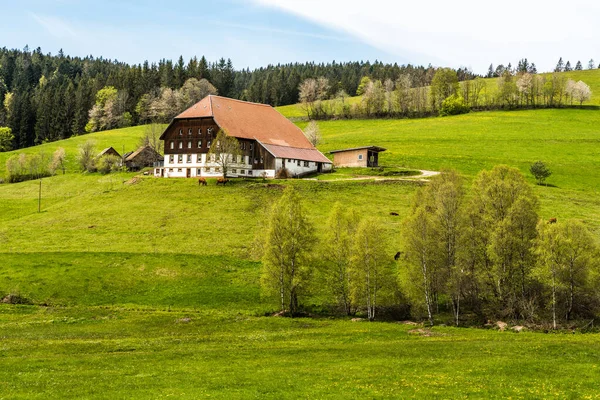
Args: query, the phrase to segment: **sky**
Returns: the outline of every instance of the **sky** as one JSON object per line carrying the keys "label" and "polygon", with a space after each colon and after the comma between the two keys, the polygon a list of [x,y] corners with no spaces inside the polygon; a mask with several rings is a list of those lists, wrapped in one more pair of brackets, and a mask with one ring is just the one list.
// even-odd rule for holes
{"label": "sky", "polygon": [[505,0],[501,2],[474,0],[430,0],[426,1],[379,0],[180,0],[176,2],[119,0],[88,1],[84,0],[0,0],[0,46],[9,48],[40,47],[44,53],[57,53],[60,48],[66,54],[77,56],[92,55],[131,63],[156,62],[163,58],[176,60],[182,54],[185,60],[204,55],[211,62],[223,57],[231,58],[236,68],[255,68],[270,64],[313,61],[318,62],[376,60],[393,63],[471,68],[475,73],[485,73],[490,64],[516,64],[522,57],[536,63],[539,71],[552,71],[560,56],[574,64],[580,59],[585,67],[591,58],[600,64],[600,0]]}

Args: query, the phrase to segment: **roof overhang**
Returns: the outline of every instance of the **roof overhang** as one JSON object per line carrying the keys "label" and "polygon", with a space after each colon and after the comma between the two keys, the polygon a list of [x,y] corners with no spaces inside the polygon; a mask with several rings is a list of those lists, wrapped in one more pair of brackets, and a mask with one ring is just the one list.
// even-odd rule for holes
{"label": "roof overhang", "polygon": [[331,154],[345,152],[351,151],[362,150],[366,149],[370,151],[378,152],[382,152],[387,150],[388,149],[382,147],[376,146],[362,146],[364,147],[349,148],[347,149],[333,150],[329,152]]}

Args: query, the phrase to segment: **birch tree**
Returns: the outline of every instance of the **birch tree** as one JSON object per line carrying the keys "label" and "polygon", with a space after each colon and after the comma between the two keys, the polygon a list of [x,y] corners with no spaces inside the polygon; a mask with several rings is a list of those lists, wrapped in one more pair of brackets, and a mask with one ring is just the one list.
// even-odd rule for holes
{"label": "birch tree", "polygon": [[209,153],[206,155],[211,157],[214,155],[216,163],[220,166],[223,178],[226,178],[233,164],[237,163],[237,158],[242,154],[238,140],[234,137],[227,135],[224,130],[219,130],[213,146],[211,146]]}
{"label": "birch tree", "polygon": [[328,290],[336,300],[337,304],[343,309],[347,316],[355,312],[357,303],[354,302],[351,296],[351,263],[353,256],[353,241],[356,231],[359,219],[355,211],[351,209],[344,209],[340,203],[336,202],[331,211],[327,223],[327,232],[324,239],[323,253],[324,267],[324,281]]}
{"label": "birch tree", "polygon": [[304,131],[304,133],[306,137],[312,145],[316,147],[319,143],[321,139],[321,136],[319,127],[316,121],[312,120],[308,123],[308,124]]}
{"label": "birch tree", "polygon": [[273,295],[278,297],[281,312],[289,312],[292,316],[298,313],[299,305],[299,296],[303,293],[310,271],[310,254],[315,242],[315,238],[312,227],[308,220],[299,195],[291,185],[285,190],[283,195],[274,205],[269,216],[262,259],[261,288],[266,295]]}
{"label": "birch tree", "polygon": [[378,304],[378,297],[382,288],[391,277],[385,250],[385,236],[384,231],[380,223],[373,218],[365,218],[359,224],[353,242],[353,252],[351,268],[351,290],[353,302],[365,304],[367,312],[367,316],[370,321],[374,320],[376,316],[376,311]]}

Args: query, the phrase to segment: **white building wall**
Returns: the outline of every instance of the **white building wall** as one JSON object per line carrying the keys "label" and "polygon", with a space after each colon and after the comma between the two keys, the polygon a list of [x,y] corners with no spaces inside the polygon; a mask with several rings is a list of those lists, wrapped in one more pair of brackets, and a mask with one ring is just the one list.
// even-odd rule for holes
{"label": "white building wall", "polygon": [[[219,164],[206,157],[208,154],[200,153],[198,154],[191,154],[188,163],[188,155],[165,155],[164,160],[164,177],[171,178],[184,178],[188,176],[188,169],[190,177],[218,177],[222,176]],[[283,159],[279,158],[275,159],[275,170],[261,170],[253,169],[248,156],[243,156],[240,163],[235,162],[231,164],[228,176],[233,177],[262,177],[264,173],[267,178],[274,178],[276,171],[283,167]],[[293,176],[317,172],[318,168],[318,163],[313,161],[308,161],[293,159],[285,159],[285,166]],[[322,171],[327,171],[331,170],[332,164],[322,163]],[[155,176],[160,176],[158,169],[155,169]]]}

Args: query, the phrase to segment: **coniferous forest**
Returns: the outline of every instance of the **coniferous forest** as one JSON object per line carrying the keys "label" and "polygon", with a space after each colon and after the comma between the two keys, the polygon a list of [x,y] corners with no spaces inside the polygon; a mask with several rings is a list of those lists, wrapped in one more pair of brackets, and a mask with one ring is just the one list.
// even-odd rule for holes
{"label": "coniferous forest", "polygon": [[[26,47],[22,50],[2,48],[0,52],[0,125],[11,128],[14,138],[11,148],[17,149],[86,133],[99,127],[87,126],[95,103],[110,101],[112,118],[101,128],[116,128],[149,122],[152,114],[143,108],[157,98],[169,99],[169,95],[181,89],[190,78],[197,82],[205,79],[212,84],[207,92],[235,98],[278,106],[297,103],[299,99],[299,85],[308,78],[326,77],[330,83],[328,88],[330,97],[342,90],[350,96],[356,95],[361,79],[366,76],[376,80],[394,79],[403,74],[410,74],[414,87],[430,85],[436,70],[432,67],[363,62],[317,64],[311,62],[269,66],[252,70],[248,69],[236,70],[231,60],[222,58],[215,62],[210,62],[204,57],[194,57],[186,62],[181,56],[177,62],[164,59],[156,63],[147,61],[142,64],[132,65],[114,60],[89,56],[84,58],[67,56],[61,51],[55,55],[45,53],[39,48],[32,50]],[[471,79],[474,75],[466,69],[458,69],[459,80]],[[154,119],[170,119],[171,115],[167,112]]]}

